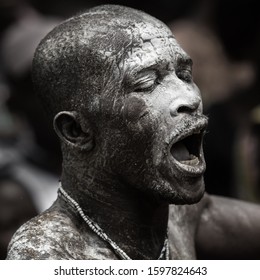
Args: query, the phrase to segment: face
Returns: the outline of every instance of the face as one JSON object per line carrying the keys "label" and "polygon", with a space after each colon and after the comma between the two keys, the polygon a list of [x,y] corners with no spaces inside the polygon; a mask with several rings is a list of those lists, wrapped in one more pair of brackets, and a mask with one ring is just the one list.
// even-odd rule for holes
{"label": "face", "polygon": [[100,101],[102,112],[107,112],[99,143],[106,160],[107,168],[129,187],[141,190],[161,200],[177,204],[194,203],[200,200],[204,192],[203,174],[205,170],[205,164],[202,147],[202,139],[207,123],[207,119],[202,113],[202,103],[199,91],[192,79],[192,61],[180,47],[168,29],[158,24],[142,24],[131,31],[132,44],[125,52],[126,54],[116,66],[119,70],[117,87],[113,91],[109,90],[104,93]]}

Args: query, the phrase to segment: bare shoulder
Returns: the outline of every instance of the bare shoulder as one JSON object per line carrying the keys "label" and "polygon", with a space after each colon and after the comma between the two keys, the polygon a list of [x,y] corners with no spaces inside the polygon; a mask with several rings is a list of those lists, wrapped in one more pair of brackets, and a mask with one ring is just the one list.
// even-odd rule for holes
{"label": "bare shoulder", "polygon": [[[49,210],[35,217],[20,227],[14,235],[9,245],[7,259],[61,259],[74,258],[70,253],[70,246],[76,245],[74,239],[78,240],[77,233],[72,224],[69,218],[62,213],[56,210]],[[71,243],[64,242],[69,238],[71,239]]]}
{"label": "bare shoulder", "polygon": [[218,196],[210,195],[208,199],[207,207],[204,208],[200,217],[196,238],[196,247],[199,258],[208,259],[259,259],[260,255],[260,244],[259,240],[260,230],[260,206],[251,202],[242,201],[237,199]]}
{"label": "bare shoulder", "polygon": [[20,227],[14,235],[9,245],[7,259],[11,260],[20,259],[28,260],[33,259],[37,260],[74,259],[92,259],[105,258],[108,250],[100,245],[100,250],[96,250],[92,245],[94,241],[98,246],[100,241],[93,240],[97,237],[90,234],[82,234],[81,222],[74,219],[72,220],[70,216],[65,212],[56,207],[53,207],[32,219]]}

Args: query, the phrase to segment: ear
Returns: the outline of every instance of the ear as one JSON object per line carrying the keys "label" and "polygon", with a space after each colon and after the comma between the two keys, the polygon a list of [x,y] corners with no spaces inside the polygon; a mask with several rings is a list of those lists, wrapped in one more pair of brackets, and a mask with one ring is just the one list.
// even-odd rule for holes
{"label": "ear", "polygon": [[83,130],[78,119],[77,118],[77,112],[63,111],[57,114],[54,119],[53,126],[54,124],[54,129],[61,140],[67,144],[76,148],[83,150],[89,151],[93,149],[94,145],[93,137],[93,133],[92,130],[88,124],[85,127],[84,132]]}

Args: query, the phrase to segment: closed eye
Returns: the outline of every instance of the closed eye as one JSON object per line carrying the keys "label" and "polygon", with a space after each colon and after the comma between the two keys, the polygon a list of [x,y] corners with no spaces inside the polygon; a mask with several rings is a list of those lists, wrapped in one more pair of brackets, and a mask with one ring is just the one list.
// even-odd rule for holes
{"label": "closed eye", "polygon": [[189,57],[185,57],[181,56],[182,57],[178,57],[176,67],[176,73],[177,77],[183,81],[188,83],[192,82],[193,78],[192,77],[192,67],[193,63],[191,59]]}
{"label": "closed eye", "polygon": [[192,72],[191,68],[187,67],[189,68],[180,69],[179,68],[176,72],[177,77],[182,80],[189,83],[192,81]]}
{"label": "closed eye", "polygon": [[137,92],[149,92],[153,90],[159,83],[160,85],[160,80],[155,70],[146,70],[145,72],[138,75],[138,77],[136,77],[134,85],[134,91]]}

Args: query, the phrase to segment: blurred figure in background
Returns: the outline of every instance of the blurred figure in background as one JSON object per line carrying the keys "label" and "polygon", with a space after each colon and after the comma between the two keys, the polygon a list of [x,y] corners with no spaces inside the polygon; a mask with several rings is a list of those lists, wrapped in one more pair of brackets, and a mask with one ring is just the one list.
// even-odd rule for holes
{"label": "blurred figure in background", "polygon": [[249,113],[245,121],[244,119],[244,124],[240,126],[237,135],[237,139],[235,147],[236,149],[236,159],[235,163],[236,173],[237,197],[243,197],[248,200],[260,203],[260,136],[260,105],[253,108]]}
{"label": "blurred figure in background", "polygon": [[59,18],[50,18],[44,17],[38,13],[24,1],[2,1],[1,6],[1,14],[5,13],[5,21],[1,22],[2,32],[0,50],[1,71],[0,92],[0,208],[0,259],[6,259],[6,247],[16,229],[23,223],[50,206],[56,197],[59,177],[59,169],[61,158],[58,142],[51,128],[52,124],[46,119],[44,113],[33,92],[30,75],[31,63],[34,51],[42,37],[59,22]]}

